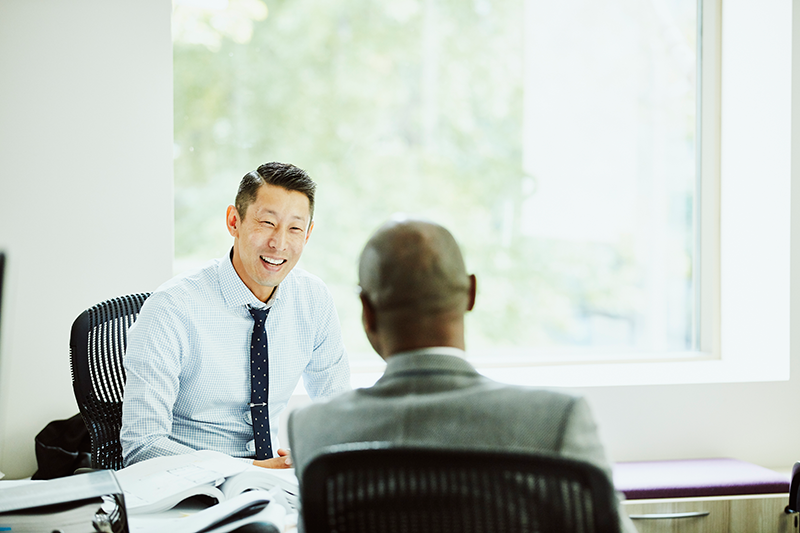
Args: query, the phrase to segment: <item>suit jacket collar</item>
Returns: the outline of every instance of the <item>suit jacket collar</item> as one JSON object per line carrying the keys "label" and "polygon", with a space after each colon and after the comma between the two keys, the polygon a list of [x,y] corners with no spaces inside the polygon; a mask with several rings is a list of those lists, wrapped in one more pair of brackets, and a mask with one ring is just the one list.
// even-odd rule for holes
{"label": "suit jacket collar", "polygon": [[[453,348],[432,348],[423,350],[418,350],[396,354],[388,358],[386,368],[378,383],[397,377],[405,377],[414,375],[443,373],[456,374],[479,375],[473,366],[456,353]],[[457,351],[463,354],[462,350]]]}

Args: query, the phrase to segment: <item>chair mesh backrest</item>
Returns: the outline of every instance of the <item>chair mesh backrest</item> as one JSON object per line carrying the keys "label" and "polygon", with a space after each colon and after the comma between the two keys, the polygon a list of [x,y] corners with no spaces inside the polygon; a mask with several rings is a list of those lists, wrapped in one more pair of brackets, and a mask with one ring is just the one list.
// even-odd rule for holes
{"label": "chair mesh backrest", "polygon": [[304,472],[301,491],[303,519],[308,533],[423,533],[493,533],[562,533],[619,532],[617,505],[610,480],[600,469],[588,463],[551,456],[540,455],[402,448],[373,446],[366,449],[333,448],[311,461]]}
{"label": "chair mesh backrest", "polygon": [[76,399],[90,435],[92,446],[92,468],[115,469],[122,468],[122,452],[119,440],[122,412],[122,404],[125,382],[125,371],[122,363],[127,341],[127,331],[133,323],[149,293],[141,293],[107,300],[84,311],[73,323],[70,340],[70,351],[73,385]]}

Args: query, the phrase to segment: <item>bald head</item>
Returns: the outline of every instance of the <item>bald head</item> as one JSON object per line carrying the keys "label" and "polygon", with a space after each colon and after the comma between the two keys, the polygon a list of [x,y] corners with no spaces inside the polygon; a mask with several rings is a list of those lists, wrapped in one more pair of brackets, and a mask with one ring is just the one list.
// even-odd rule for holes
{"label": "bald head", "polygon": [[361,256],[359,266],[359,281],[363,292],[378,312],[404,311],[421,314],[448,312],[465,313],[470,305],[470,278],[467,274],[461,252],[453,236],[443,226],[420,220],[391,221],[381,227],[366,244]]}
{"label": "bald head", "polygon": [[359,277],[363,310],[362,319],[366,335],[375,350],[385,358],[397,353],[423,348],[448,346],[464,349],[464,314],[471,309],[474,303],[476,284],[474,276],[467,275],[462,255],[454,238],[446,229],[434,223],[418,220],[390,221],[380,228],[367,243],[360,258]]}

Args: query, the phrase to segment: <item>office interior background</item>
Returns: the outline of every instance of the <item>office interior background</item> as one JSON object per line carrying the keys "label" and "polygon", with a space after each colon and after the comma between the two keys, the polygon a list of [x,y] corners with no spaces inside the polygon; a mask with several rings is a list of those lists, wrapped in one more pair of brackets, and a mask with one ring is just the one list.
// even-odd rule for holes
{"label": "office interior background", "polygon": [[[0,470],[9,478],[26,477],[35,471],[33,437],[51,420],[68,417],[78,412],[71,389],[68,345],[70,324],[83,309],[112,296],[152,290],[174,274],[174,180],[172,5],[167,0],[121,1],[0,0],[0,202],[0,246],[8,255],[0,340]],[[733,457],[776,468],[788,468],[800,455],[800,430],[791,418],[800,397],[800,384],[790,371],[800,355],[791,342],[800,323],[791,311],[800,301],[791,283],[800,272],[792,260],[800,244],[789,215],[798,193],[789,191],[797,173],[789,164],[800,148],[789,134],[800,126],[791,105],[800,58],[793,5],[787,1],[769,0],[745,17],[748,1],[725,1],[722,12],[748,19],[746,30],[722,32],[739,38],[726,44],[740,63],[723,66],[723,79],[740,90],[722,90],[723,152],[751,153],[754,166],[722,162],[722,215],[730,231],[723,224],[719,270],[723,281],[718,312],[722,341],[717,353],[724,361],[729,351],[749,362],[738,372],[708,370],[716,361],[649,363],[596,365],[576,363],[512,369],[487,366],[486,372],[501,379],[546,386],[570,386],[588,396],[612,460]],[[753,262],[748,278],[730,277],[734,267],[725,261],[738,245]],[[751,110],[753,129],[725,134],[736,119],[726,116],[726,107]],[[726,188],[726,172],[744,168],[749,173],[741,186]],[[354,373],[355,385],[368,383],[375,373]],[[732,289],[768,294],[764,299],[741,297]],[[760,242],[777,240],[778,251],[762,250]],[[235,180],[258,161],[231,170]],[[326,243],[346,236],[320,232]],[[769,56],[758,55],[762,43],[770,45]],[[731,198],[748,200],[728,207]],[[738,332],[727,335],[733,322]],[[293,406],[306,401],[300,394]]]}

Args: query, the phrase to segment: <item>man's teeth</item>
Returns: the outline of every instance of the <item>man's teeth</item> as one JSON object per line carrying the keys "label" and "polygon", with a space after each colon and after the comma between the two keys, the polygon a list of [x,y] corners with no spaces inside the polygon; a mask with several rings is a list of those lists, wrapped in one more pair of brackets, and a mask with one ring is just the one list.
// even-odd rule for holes
{"label": "man's teeth", "polygon": [[283,264],[286,260],[281,260],[268,258],[262,257],[262,261],[263,260],[268,263],[274,265],[279,265]]}

